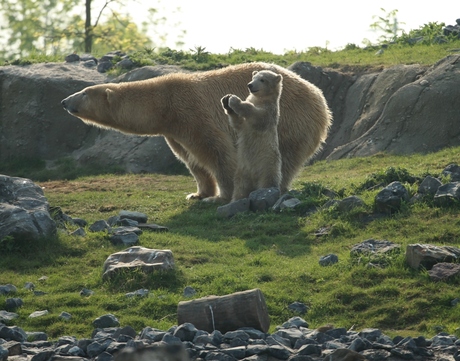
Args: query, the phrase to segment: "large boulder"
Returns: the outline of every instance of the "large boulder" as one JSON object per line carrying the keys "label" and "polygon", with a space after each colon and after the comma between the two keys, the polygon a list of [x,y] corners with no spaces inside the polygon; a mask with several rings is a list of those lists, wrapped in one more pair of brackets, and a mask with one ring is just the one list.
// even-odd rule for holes
{"label": "large boulder", "polygon": [[91,68],[86,67],[79,63],[48,63],[23,66],[5,66],[0,68],[0,109],[0,162],[18,158],[38,158],[50,161],[65,157],[71,157],[77,160],[80,165],[99,166],[116,166],[133,173],[167,171],[172,167],[177,166],[178,162],[163,137],[146,137],[123,134],[117,131],[97,128],[88,125],[64,111],[60,103],[62,99],[88,86],[111,81],[117,82],[124,81],[139,80],[168,73],[178,69],[156,67],[155,71],[139,70],[113,80]]}
{"label": "large boulder", "polygon": [[15,239],[28,240],[36,240],[40,238],[53,236],[56,231],[56,224],[49,214],[49,205],[44,195],[43,190],[29,179],[0,175],[0,241],[8,236]]}
{"label": "large boulder", "polygon": [[418,269],[422,267],[428,270],[430,270],[435,264],[445,262],[454,262],[460,260],[460,249],[454,247],[446,246],[438,246],[427,244],[409,244],[406,248],[406,261],[409,266],[414,269]]}

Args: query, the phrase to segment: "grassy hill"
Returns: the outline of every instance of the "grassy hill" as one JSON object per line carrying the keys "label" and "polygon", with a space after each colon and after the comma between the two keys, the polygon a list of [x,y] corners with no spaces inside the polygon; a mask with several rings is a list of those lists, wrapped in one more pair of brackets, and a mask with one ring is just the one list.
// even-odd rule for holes
{"label": "grassy hill", "polygon": [[[122,326],[130,325],[139,331],[146,326],[167,329],[178,322],[176,312],[184,287],[191,286],[197,291],[196,297],[225,294],[259,287],[265,296],[271,320],[271,330],[294,315],[287,307],[292,302],[299,301],[308,305],[309,311],[303,316],[312,328],[331,323],[338,327],[354,328],[376,327],[391,335],[419,335],[432,336],[441,330],[459,334],[460,306],[451,306],[451,301],[459,297],[460,278],[436,283],[429,279],[427,272],[409,269],[404,262],[404,252],[406,244],[419,243],[458,246],[460,234],[459,207],[438,208],[430,200],[414,205],[405,204],[400,213],[369,221],[377,189],[365,190],[376,181],[390,182],[392,178],[409,179],[408,175],[421,179],[427,174],[438,176],[445,166],[459,160],[460,148],[453,148],[427,155],[396,156],[381,154],[371,157],[319,162],[305,168],[296,180],[292,192],[303,202],[296,210],[279,213],[270,212],[241,214],[231,219],[221,219],[216,214],[216,206],[196,201],[185,201],[186,194],[195,190],[194,179],[188,175],[109,175],[40,182],[51,205],[61,207],[67,214],[92,222],[118,214],[121,209],[147,213],[150,221],[170,228],[168,233],[142,233],[139,245],[152,248],[173,250],[177,269],[171,273],[123,275],[111,282],[102,281],[102,265],[109,255],[125,248],[112,246],[106,234],[87,232],[87,237],[73,237],[61,230],[55,239],[46,239],[33,244],[5,240],[0,243],[1,284],[13,283],[19,290],[15,296],[23,299],[25,305],[16,312],[21,316],[13,323],[29,331],[46,331],[53,339],[63,335],[90,337],[92,329],[91,322],[103,314],[112,313],[118,317]],[[350,258],[350,250],[353,245],[371,238],[389,240],[401,245],[402,252],[380,259]],[[340,213],[335,209],[320,209],[327,199],[320,191],[325,188],[333,190],[341,196],[358,195],[365,201],[366,206],[348,213]],[[318,266],[319,258],[330,253],[338,254],[339,263],[328,267]],[[128,299],[124,294],[141,288],[150,289],[149,297]],[[45,295],[37,296],[23,288],[26,282],[33,282]],[[46,316],[33,319],[27,318],[31,312],[45,309],[50,313]],[[82,297],[79,293],[83,287],[96,292],[91,297]],[[73,314],[70,321],[59,320],[58,315],[63,311]],[[419,181],[405,184],[412,195],[416,192]],[[318,238],[314,232],[323,227],[329,227],[329,233]],[[312,206],[319,207],[318,213],[306,214]],[[381,268],[369,266],[369,262],[381,264]],[[37,281],[42,276],[48,276],[47,281]],[[0,296],[1,305],[8,296]],[[76,227],[68,225],[70,232]]]}

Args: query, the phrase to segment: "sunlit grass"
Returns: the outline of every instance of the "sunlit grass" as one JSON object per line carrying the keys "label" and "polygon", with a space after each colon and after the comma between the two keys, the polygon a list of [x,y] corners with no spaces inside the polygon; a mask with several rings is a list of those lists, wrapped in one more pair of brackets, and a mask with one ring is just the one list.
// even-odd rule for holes
{"label": "sunlit grass", "polygon": [[[458,327],[460,310],[449,303],[458,296],[459,278],[437,283],[431,281],[426,272],[409,269],[404,262],[404,248],[411,243],[428,243],[458,247],[460,234],[459,208],[438,208],[429,203],[406,206],[397,214],[367,222],[362,221],[364,215],[372,213],[375,191],[362,190],[359,195],[365,202],[364,208],[344,214],[328,208],[306,216],[303,205],[296,211],[277,213],[249,213],[226,219],[217,217],[215,205],[185,200],[185,195],[195,189],[194,179],[188,175],[145,174],[141,175],[107,175],[80,177],[75,180],[40,182],[51,205],[61,207],[67,214],[92,222],[110,217],[125,209],[147,213],[151,222],[169,227],[169,233],[144,232],[140,237],[140,245],[150,248],[173,250],[176,266],[175,272],[144,275],[139,273],[121,275],[110,282],[102,280],[102,265],[109,255],[126,247],[111,245],[105,232],[88,233],[86,237],[71,237],[61,230],[56,238],[20,246],[20,251],[0,251],[1,284],[11,283],[19,287],[18,295],[25,300],[15,324],[29,331],[45,330],[54,338],[67,334],[88,338],[92,331],[91,321],[104,314],[112,313],[118,317],[122,326],[130,325],[138,331],[147,326],[166,329],[177,323],[177,304],[184,299],[182,292],[187,285],[198,291],[195,297],[226,294],[259,287],[265,296],[271,320],[270,331],[294,315],[287,306],[294,301],[304,302],[310,309],[303,317],[315,328],[330,322],[338,327],[376,327],[391,335],[434,335],[440,327],[452,334]],[[371,157],[318,162],[305,168],[295,182],[293,188],[304,204],[322,205],[327,199],[319,192],[326,187],[344,196],[352,194],[370,179],[396,174],[392,168],[395,164],[415,179],[423,174],[439,175],[445,166],[459,159],[460,148],[449,148],[434,154],[403,156],[380,154]],[[368,263],[378,261],[365,257],[355,259],[350,256],[351,246],[370,238],[390,240],[401,245],[401,252],[377,260],[386,267],[369,267]],[[339,263],[328,268],[318,265],[319,258],[330,253],[338,255]],[[149,297],[128,299],[124,294],[141,288],[150,289]],[[26,282],[33,282],[45,295],[37,296],[23,288]],[[51,313],[43,318],[29,319],[28,314],[45,308]],[[81,288],[92,289],[96,293],[89,297],[79,296]],[[67,322],[57,318],[63,310],[74,316]],[[314,234],[320,227],[329,227],[329,233],[320,237]],[[42,275],[49,278],[43,282],[37,281]],[[416,190],[417,182],[407,185]],[[1,303],[9,296],[0,296]],[[77,227],[68,225],[69,232]]]}

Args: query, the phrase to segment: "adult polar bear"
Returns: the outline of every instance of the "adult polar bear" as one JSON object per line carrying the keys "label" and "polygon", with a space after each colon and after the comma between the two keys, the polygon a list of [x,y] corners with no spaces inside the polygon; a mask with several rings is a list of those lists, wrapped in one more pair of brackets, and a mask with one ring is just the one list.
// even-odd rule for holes
{"label": "adult polar bear", "polygon": [[280,102],[280,118],[278,128],[280,150],[282,157],[282,172],[281,193],[287,192],[293,179],[307,160],[320,148],[326,137],[331,123],[331,115],[323,94],[317,87],[285,68],[271,64],[258,62],[241,64],[210,71],[191,73],[174,73],[147,80],[116,84],[110,83],[91,86],[64,99],[61,103],[68,112],[89,124],[105,128],[113,128],[125,133],[141,135],[163,135],[175,155],[185,163],[197,182],[197,192],[189,195],[188,198],[197,198],[209,201],[231,201],[233,189],[233,178],[237,165],[236,132],[230,127],[226,114],[222,111],[220,99],[229,92],[243,98],[247,92],[247,83],[251,80],[253,71],[270,70],[283,76],[283,91]]}

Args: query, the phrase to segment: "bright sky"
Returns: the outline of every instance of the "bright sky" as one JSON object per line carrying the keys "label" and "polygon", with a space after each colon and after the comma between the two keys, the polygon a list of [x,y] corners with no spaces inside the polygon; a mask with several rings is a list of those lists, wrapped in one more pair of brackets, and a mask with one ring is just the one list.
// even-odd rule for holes
{"label": "bright sky", "polygon": [[[268,1],[256,0],[164,0],[159,3],[150,0],[129,1],[129,7],[124,8],[122,12],[129,12],[137,22],[145,18],[146,10],[150,7],[158,8],[168,20],[168,31],[171,42],[168,46],[175,48],[174,42],[178,29],[186,30],[183,49],[186,50],[200,46],[213,53],[226,53],[232,48],[244,50],[251,47],[281,54],[288,50],[302,51],[314,46],[326,47],[332,50],[338,49],[351,42],[363,47],[362,41],[366,38],[374,42],[382,34],[371,31],[369,25],[374,22],[373,16],[386,14],[379,8],[383,8],[388,12],[397,8],[397,17],[401,28],[407,31],[418,28],[429,22],[443,22],[447,25],[455,25],[457,17],[460,17],[460,4],[434,3],[428,4],[418,0],[383,0],[379,1],[347,0],[319,0],[315,1],[299,0]],[[172,13],[178,6],[181,11],[173,15]],[[177,22],[181,24],[174,27]]]}

